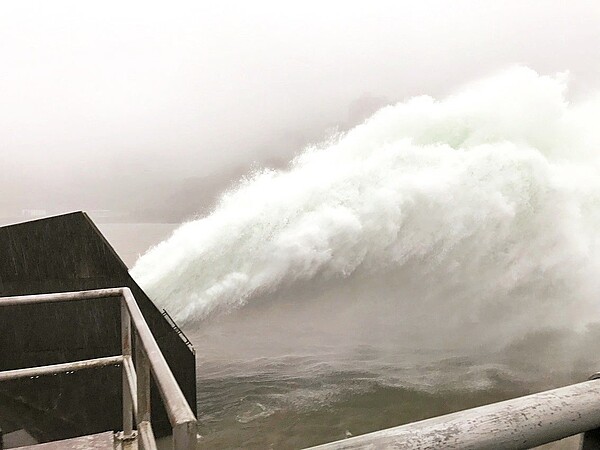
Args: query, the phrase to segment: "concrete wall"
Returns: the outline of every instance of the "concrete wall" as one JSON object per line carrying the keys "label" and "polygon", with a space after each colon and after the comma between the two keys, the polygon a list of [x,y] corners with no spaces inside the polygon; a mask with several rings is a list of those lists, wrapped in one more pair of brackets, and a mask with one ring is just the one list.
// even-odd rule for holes
{"label": "concrete wall", "polygon": [[[160,312],[129,275],[128,269],[85,213],[78,212],[4,227],[0,227],[0,296],[8,296],[126,286],[130,287],[158,343],[192,408],[196,412],[195,356],[162,316]],[[4,370],[120,354],[120,311],[118,302],[110,299],[100,299],[95,301],[8,307],[0,309],[0,370]],[[0,384],[0,404],[4,398],[8,403],[18,402],[32,414],[23,414],[23,426],[42,439],[51,440],[89,433],[121,428],[121,376],[119,367],[108,368]],[[170,429],[157,390],[152,388],[152,416],[156,435],[162,435]],[[37,430],[39,412],[51,416],[56,425]]]}

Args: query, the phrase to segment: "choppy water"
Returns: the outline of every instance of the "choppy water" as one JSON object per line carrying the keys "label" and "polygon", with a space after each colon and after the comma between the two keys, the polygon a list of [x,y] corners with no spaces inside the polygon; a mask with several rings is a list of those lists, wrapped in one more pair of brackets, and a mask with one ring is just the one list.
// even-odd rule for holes
{"label": "choppy water", "polygon": [[188,329],[198,354],[198,402],[202,448],[300,448],[505,399],[586,379],[594,370],[594,354],[599,347],[592,343],[585,361],[573,362],[574,353],[561,343],[569,339],[574,347],[587,345],[580,335],[565,336],[559,331],[535,334],[518,343],[492,354],[472,350],[407,348],[399,343],[387,346],[361,344],[359,340],[342,344],[335,339],[325,339],[290,328],[261,333],[262,325],[252,313],[243,317],[231,317],[206,326],[200,331]]}

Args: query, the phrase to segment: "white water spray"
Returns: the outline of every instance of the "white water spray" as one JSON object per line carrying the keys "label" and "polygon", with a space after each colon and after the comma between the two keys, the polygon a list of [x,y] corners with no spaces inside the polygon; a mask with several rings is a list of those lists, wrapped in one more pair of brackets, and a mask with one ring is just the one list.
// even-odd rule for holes
{"label": "white water spray", "polygon": [[241,182],[236,190],[226,193],[213,213],[180,226],[169,239],[148,251],[136,264],[131,274],[158,304],[167,308],[180,321],[197,321],[216,313],[227,312],[295,287],[333,284],[355,286],[366,280],[396,280],[394,293],[382,283],[370,283],[368,297],[399,305],[398,315],[422,307],[431,312],[432,320],[419,323],[420,327],[447,325],[456,328],[477,326],[484,331],[511,324],[507,333],[524,332],[539,324],[582,325],[595,305],[600,286],[600,258],[598,236],[600,224],[600,96],[572,105],[566,100],[567,76],[540,76],[527,68],[517,67],[472,85],[441,101],[421,96],[380,110],[363,124],[322,144],[308,148],[284,171],[262,171]]}

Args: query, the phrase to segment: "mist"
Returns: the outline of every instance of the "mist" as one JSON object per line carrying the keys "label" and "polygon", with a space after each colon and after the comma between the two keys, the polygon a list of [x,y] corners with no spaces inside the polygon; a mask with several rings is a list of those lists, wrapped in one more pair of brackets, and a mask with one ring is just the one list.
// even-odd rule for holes
{"label": "mist", "polygon": [[[289,170],[259,172],[223,197],[214,213],[182,225],[171,237],[148,251],[136,264],[131,273],[158,304],[169,309],[180,322],[192,322],[259,302],[301,304],[306,297],[318,305],[336,303],[328,308],[333,316],[311,310],[307,317],[323,318],[329,330],[336,321],[353,333],[366,328],[368,337],[383,332],[387,341],[391,334],[420,333],[450,343],[455,335],[458,342],[501,342],[545,325],[582,326],[597,313],[596,299],[597,243],[600,195],[598,147],[600,140],[595,120],[600,110],[600,92],[581,102],[568,102],[568,76],[542,76],[526,67],[515,67],[473,83],[443,99],[421,96],[381,109],[362,124],[330,140],[307,149],[293,161]],[[344,317],[349,310],[358,321]]]}
{"label": "mist", "polygon": [[513,1],[505,2],[467,1],[381,2],[303,2],[294,6],[275,2],[105,2],[96,5],[79,2],[8,1],[0,5],[0,163],[0,217],[17,217],[26,209],[55,213],[74,209],[107,210],[120,220],[174,222],[210,212],[222,191],[231,187],[240,177],[262,167],[283,168],[308,145],[355,126],[379,108],[421,94],[443,96],[467,82],[519,63],[545,75],[568,71],[572,80],[570,94],[575,100],[596,87],[600,68],[600,8],[596,1],[561,2]]}
{"label": "mist", "polygon": [[572,93],[572,73],[541,74],[525,66],[514,66],[464,85],[448,95],[413,97],[382,108],[359,125],[303,150],[284,170],[257,170],[223,195],[212,213],[183,223],[171,235],[141,256],[130,273],[159,307],[168,310],[196,346],[207,446],[303,448],[309,442],[323,442],[584,380],[595,372],[600,328],[598,303],[600,172],[598,119],[600,108],[600,91],[589,91],[583,96]]}

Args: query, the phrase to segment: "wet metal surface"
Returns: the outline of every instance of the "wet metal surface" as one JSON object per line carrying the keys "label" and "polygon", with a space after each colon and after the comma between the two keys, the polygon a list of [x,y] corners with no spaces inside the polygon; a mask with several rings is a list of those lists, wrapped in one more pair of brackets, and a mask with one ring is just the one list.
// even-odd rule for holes
{"label": "wet metal surface", "polygon": [[509,400],[401,426],[387,429],[344,440],[318,446],[313,449],[325,450],[376,449],[382,448],[397,449],[409,448],[422,449],[457,449],[488,450],[505,448],[516,449],[526,449],[558,440],[600,427],[600,380],[593,380],[562,388]]}
{"label": "wet metal surface", "polygon": [[64,440],[23,447],[19,447],[20,450],[101,450],[114,450],[114,437],[112,432],[105,432],[103,433],[85,436]]}

